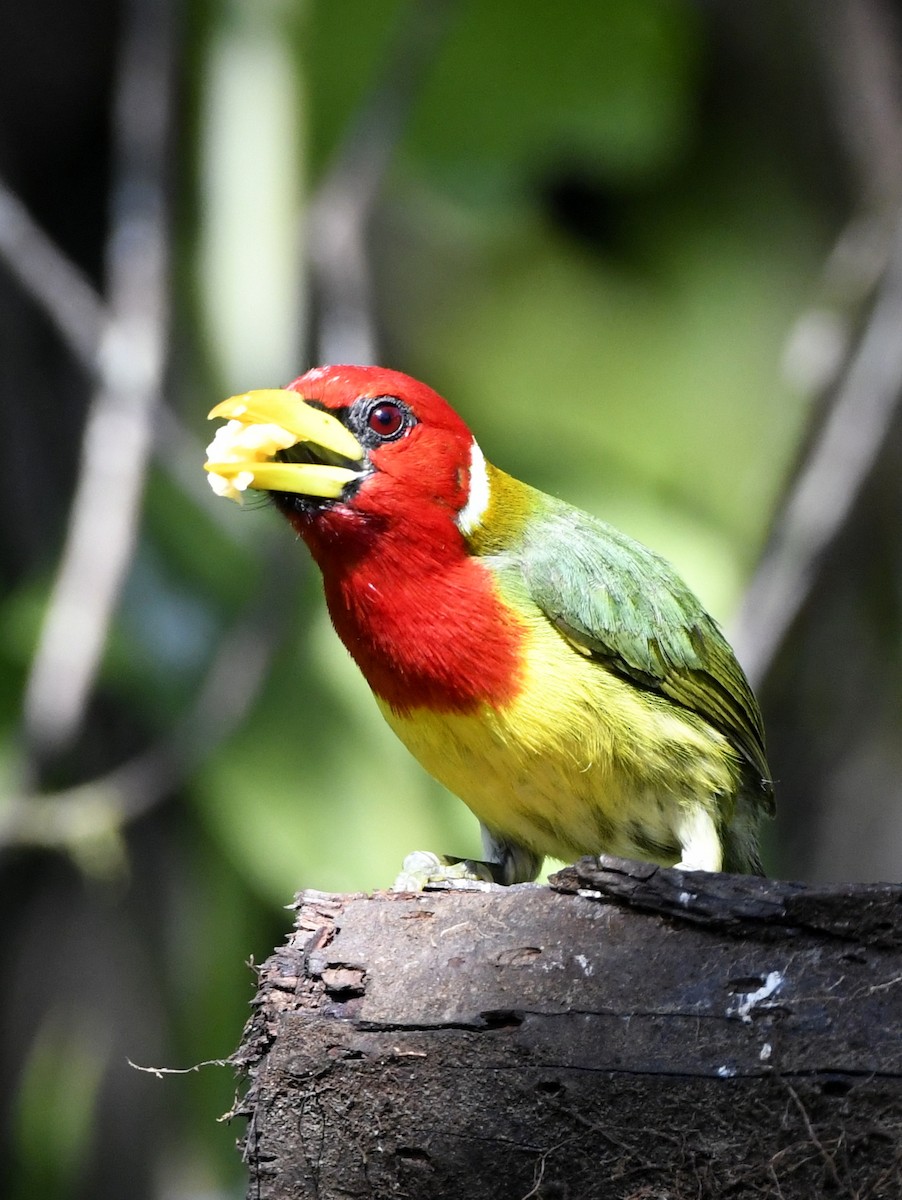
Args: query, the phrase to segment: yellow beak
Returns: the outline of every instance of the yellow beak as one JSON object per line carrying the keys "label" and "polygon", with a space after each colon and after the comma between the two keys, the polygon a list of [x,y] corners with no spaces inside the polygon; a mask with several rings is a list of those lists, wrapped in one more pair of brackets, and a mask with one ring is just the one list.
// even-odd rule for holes
{"label": "yellow beak", "polygon": [[209,482],[216,493],[240,502],[246,488],[292,492],[323,498],[338,498],[347,484],[360,477],[363,471],[327,462],[293,462],[273,461],[277,453],[300,443],[308,443],[314,456],[321,450],[323,459],[338,457],[350,463],[363,462],[364,451],[354,435],[331,414],[311,406],[293,390],[261,389],[231,397],[210,410],[209,419],[226,418],[229,424],[219,429],[208,449],[205,469],[209,474]]}

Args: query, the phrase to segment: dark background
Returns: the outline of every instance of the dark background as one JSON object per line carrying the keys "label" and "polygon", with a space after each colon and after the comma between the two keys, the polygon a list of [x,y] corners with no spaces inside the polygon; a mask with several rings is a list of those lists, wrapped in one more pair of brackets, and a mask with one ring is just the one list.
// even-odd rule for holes
{"label": "dark background", "polygon": [[670,557],[730,631],[762,698],[780,811],[764,849],[772,873],[811,880],[898,878],[902,832],[902,588],[900,392],[902,135],[898,11],[884,0],[608,0],[558,7],[531,1],[217,1],[0,4],[0,393],[2,400],[0,543],[0,1064],[0,1189],[9,1197],[237,1197],[244,1187],[232,1128],[214,1122],[233,1102],[234,1079],[226,1067],[158,1079],[127,1064],[182,1067],[228,1055],[237,1043],[254,985],[246,960],[263,958],[288,928],[294,890],[383,887],[411,848],[475,853],[476,822],[395,744],[326,621],[314,572],[266,505],[216,502],[201,472],[208,408],[232,391],[283,384],[315,361],[379,361],[427,379],[459,408],[497,464],[616,523]]}

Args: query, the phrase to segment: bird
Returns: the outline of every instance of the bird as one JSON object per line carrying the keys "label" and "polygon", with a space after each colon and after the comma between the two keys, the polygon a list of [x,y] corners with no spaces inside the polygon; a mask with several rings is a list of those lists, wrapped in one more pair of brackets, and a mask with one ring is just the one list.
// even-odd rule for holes
{"label": "bird", "polygon": [[457,880],[484,880],[506,885],[534,881],[546,856],[566,861],[602,853],[686,870],[763,874],[758,847],[760,820],[775,811],[760,706],[720,627],[667,560],[612,526],[507,474],[487,461],[466,423],[438,392],[403,373],[377,366],[329,365],[310,369],[284,388],[251,390],[221,402],[208,415],[225,421],[208,447],[205,467],[214,492],[239,502],[249,490],[266,491],[308,548],[320,570],[331,623],[368,683],[385,721],[423,767],[471,809],[481,825],[484,859],[462,859],[421,851],[408,855],[396,886],[404,889]]}

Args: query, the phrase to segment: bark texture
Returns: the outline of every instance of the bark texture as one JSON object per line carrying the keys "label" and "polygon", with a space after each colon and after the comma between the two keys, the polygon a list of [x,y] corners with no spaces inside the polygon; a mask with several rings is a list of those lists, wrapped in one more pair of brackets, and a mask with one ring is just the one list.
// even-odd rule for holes
{"label": "bark texture", "polygon": [[720,1200],[731,1197],[898,1199],[902,1194],[902,886],[820,887],[658,868],[605,857],[583,860],[542,887],[430,892],[422,895],[298,895],[296,930],[260,970],[255,1011],[236,1059],[250,1080],[242,1111],[249,1121],[245,1145],[253,1200],[464,1197],[468,1200]]}

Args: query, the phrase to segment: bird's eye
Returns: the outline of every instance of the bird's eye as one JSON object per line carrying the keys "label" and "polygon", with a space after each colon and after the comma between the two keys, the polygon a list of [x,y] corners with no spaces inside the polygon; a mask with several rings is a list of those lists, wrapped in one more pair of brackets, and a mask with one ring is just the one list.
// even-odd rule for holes
{"label": "bird's eye", "polygon": [[370,410],[366,418],[366,423],[369,430],[383,439],[388,440],[398,436],[406,426],[406,412],[397,404],[390,401],[381,401]]}

